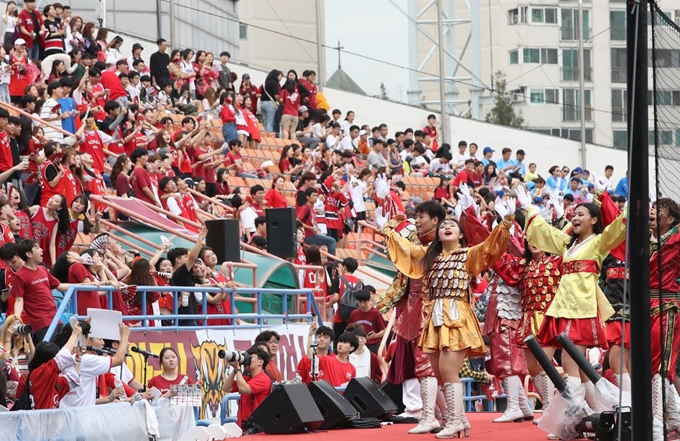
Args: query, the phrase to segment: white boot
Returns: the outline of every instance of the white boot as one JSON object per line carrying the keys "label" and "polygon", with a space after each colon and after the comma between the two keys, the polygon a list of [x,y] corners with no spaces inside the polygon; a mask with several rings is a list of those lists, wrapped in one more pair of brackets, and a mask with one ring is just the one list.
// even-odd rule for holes
{"label": "white boot", "polygon": [[435,416],[434,410],[438,391],[437,379],[434,377],[426,377],[421,379],[420,380],[420,392],[423,405],[422,410],[422,416],[417,426],[408,431],[409,434],[424,434],[441,427]]}
{"label": "white boot", "polygon": [[445,383],[444,389],[447,407],[447,423],[443,430],[442,430],[434,436],[439,439],[452,438],[457,436],[460,437],[466,432],[462,421],[462,417],[464,413],[464,402],[463,398],[464,390],[462,383]]}
{"label": "white boot", "polygon": [[669,431],[680,431],[680,398],[675,388],[666,377],[664,381],[666,389],[666,423]]}
{"label": "white boot", "polygon": [[[555,393],[555,389],[554,385],[545,372],[541,372],[533,378],[533,383],[541,399],[542,406],[543,412],[547,409]],[[537,425],[540,420],[540,418],[534,419],[533,423]]]}
{"label": "white boot", "polygon": [[520,409],[524,417],[524,421],[532,421],[534,418],[534,414],[533,410],[530,405],[523,386],[520,381],[519,393],[520,392],[518,401]]}
{"label": "white boot", "polygon": [[435,418],[442,421],[441,422],[440,426],[446,424],[447,412],[447,408],[446,401],[443,389],[443,387],[440,387],[437,392],[435,412]]}
{"label": "white boot", "polygon": [[662,391],[663,385],[663,381],[659,373],[653,375],[652,382],[652,413],[654,418],[659,424],[664,425],[663,398]]}
{"label": "white boot", "polygon": [[631,385],[630,374],[626,373],[622,374],[615,374],[614,377],[617,383],[617,386],[624,392],[629,392],[630,394],[630,387]]}
{"label": "white boot", "polygon": [[520,422],[524,420],[524,414],[520,408],[519,402],[520,396],[520,390],[522,387],[519,376],[510,376],[505,379],[504,382],[505,391],[507,399],[507,406],[506,410],[502,416],[493,420],[494,423],[515,422]]}

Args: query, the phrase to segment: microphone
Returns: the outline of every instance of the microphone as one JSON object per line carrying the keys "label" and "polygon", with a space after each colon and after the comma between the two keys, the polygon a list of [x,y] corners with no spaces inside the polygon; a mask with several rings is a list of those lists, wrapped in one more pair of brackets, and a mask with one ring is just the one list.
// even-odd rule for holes
{"label": "microphone", "polygon": [[146,350],[141,349],[138,347],[132,347],[130,350],[133,352],[137,353],[146,357],[160,358],[159,357],[159,356],[153,353],[145,351]]}
{"label": "microphone", "polygon": [[102,348],[96,348],[88,345],[86,348],[87,351],[90,351],[95,353],[99,355],[115,355],[115,352]]}

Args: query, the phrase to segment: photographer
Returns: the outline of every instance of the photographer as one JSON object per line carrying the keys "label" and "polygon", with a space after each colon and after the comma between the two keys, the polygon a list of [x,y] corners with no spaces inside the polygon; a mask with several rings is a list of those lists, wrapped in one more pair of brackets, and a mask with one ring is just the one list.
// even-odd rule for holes
{"label": "photographer", "polygon": [[35,351],[34,345],[30,335],[30,326],[23,325],[21,321],[15,315],[11,315],[6,318],[2,331],[0,342],[0,358],[9,362],[22,373],[28,372],[28,364],[31,360]]}
{"label": "photographer", "polygon": [[272,386],[272,382],[269,376],[266,374],[265,369],[269,361],[269,355],[265,350],[259,347],[252,347],[245,352],[249,355],[249,360],[245,366],[247,372],[247,376],[242,373],[238,361],[228,363],[233,369],[226,379],[223,388],[223,392],[239,392],[241,395],[238,413],[238,422],[241,428],[245,428],[245,423],[254,411],[270,393]]}

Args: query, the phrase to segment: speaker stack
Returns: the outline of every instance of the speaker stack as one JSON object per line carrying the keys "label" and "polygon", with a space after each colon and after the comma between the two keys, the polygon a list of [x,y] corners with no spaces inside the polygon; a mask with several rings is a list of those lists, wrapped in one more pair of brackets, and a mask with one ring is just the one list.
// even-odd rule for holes
{"label": "speaker stack", "polygon": [[291,257],[296,257],[296,219],[295,208],[290,208],[270,209],[266,209],[267,252],[283,259]]}
{"label": "speaker stack", "polygon": [[397,413],[397,405],[368,378],[364,377],[350,380],[343,396],[325,380],[313,382],[307,386],[303,384],[281,384],[263,401],[248,420],[248,424],[267,434],[285,434],[307,432],[319,429],[324,430],[341,428],[357,418],[387,418]]}
{"label": "speaker stack", "polygon": [[239,224],[239,219],[218,219],[216,220],[208,220],[205,222],[208,232],[206,239],[206,243],[215,253],[220,264],[225,261],[232,262],[241,262],[240,249]]}

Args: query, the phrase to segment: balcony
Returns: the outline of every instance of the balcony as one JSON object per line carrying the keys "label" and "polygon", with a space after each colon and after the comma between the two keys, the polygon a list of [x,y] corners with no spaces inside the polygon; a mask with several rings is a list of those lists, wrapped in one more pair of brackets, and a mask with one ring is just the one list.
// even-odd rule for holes
{"label": "balcony", "polygon": [[[580,121],[580,105],[562,105],[562,120],[566,122],[571,121]],[[585,112],[585,121],[592,121],[592,107],[589,107],[589,105],[586,105]]]}
{"label": "balcony", "polygon": [[[580,69],[577,67],[561,67],[561,77],[562,81],[579,81],[579,73]],[[589,82],[592,81],[592,68],[586,67],[584,70],[585,81]]]}
{"label": "balcony", "polygon": [[627,83],[627,67],[612,67],[611,70],[611,79],[612,83]]}

